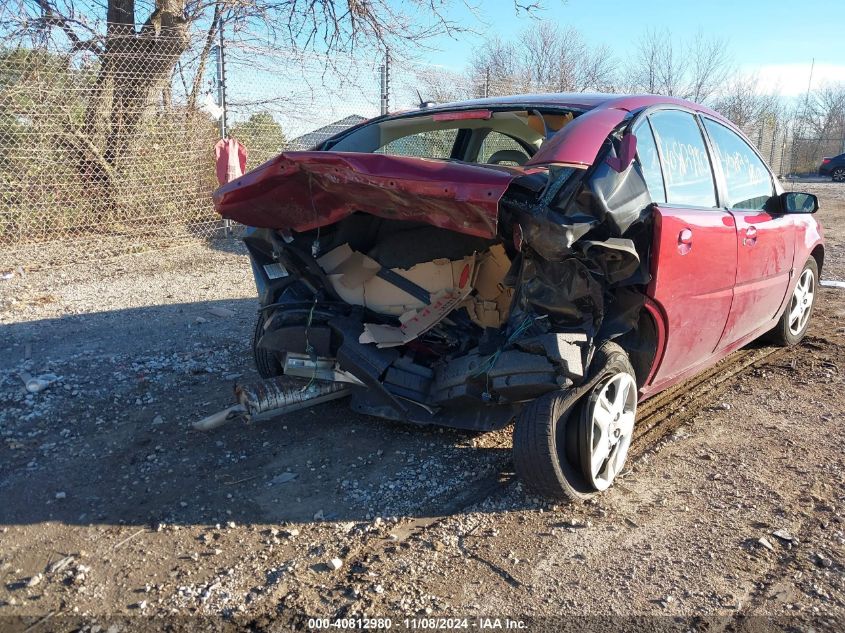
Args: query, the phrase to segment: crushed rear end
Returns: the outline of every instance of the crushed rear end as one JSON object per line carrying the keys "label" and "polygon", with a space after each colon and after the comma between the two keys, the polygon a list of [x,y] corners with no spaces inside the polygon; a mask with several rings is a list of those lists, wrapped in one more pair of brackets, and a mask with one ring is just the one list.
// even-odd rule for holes
{"label": "crushed rear end", "polygon": [[560,144],[578,138],[578,125],[552,138],[525,166],[512,167],[342,151],[286,152],[215,192],[215,206],[222,215],[252,227],[245,234],[261,305],[255,340],[256,359],[263,377],[285,374],[316,382],[346,383],[353,410],[396,420],[483,430],[507,426],[524,403],[552,391],[574,388],[588,380],[595,343],[613,338],[625,347],[642,383],[654,357],[654,338],[641,330],[651,327],[642,310],[651,232],[647,189],[633,154],[633,140],[620,132],[624,114],[616,111],[607,122],[612,132],[590,147],[581,142],[585,158],[561,160]]}

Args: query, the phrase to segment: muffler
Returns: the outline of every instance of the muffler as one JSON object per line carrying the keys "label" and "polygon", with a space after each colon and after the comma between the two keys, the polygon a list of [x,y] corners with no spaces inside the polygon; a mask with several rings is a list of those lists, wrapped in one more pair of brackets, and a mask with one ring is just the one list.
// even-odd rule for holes
{"label": "muffler", "polygon": [[235,391],[236,404],[193,423],[194,430],[207,431],[221,426],[232,420],[240,419],[246,422],[268,418],[295,411],[350,395],[351,389],[349,383],[329,382],[315,380],[304,386],[285,384],[290,382],[284,376],[281,376],[236,386]]}

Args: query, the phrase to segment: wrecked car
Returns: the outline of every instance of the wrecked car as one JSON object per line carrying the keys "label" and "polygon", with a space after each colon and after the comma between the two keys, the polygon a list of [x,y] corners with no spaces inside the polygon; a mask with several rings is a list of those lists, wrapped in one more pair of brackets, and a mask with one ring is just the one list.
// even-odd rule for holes
{"label": "wrecked car", "polygon": [[[405,422],[487,432],[514,423],[513,456],[518,476],[535,491],[556,499],[585,499],[607,488],[624,466],[640,401],[688,378],[764,333],[781,345],[795,345],[806,333],[825,252],[820,227],[812,215],[819,206],[814,195],[785,191],[746,136],[716,112],[689,102],[664,96],[552,95],[494,98],[427,107],[373,119],[341,132],[310,151],[286,151],[214,193],[218,213],[250,227],[244,235],[260,300],[253,345],[261,383],[237,387],[238,404],[200,426],[208,429],[235,415],[272,414],[346,396],[353,411]],[[280,376],[301,378],[295,387]]]}

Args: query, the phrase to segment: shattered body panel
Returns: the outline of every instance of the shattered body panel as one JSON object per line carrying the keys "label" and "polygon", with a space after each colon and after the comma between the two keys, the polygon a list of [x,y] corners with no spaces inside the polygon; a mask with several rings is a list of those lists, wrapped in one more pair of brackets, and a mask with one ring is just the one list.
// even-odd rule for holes
{"label": "shattered body panel", "polygon": [[[632,128],[636,113],[659,104],[689,109],[722,119],[705,108],[663,97],[613,97],[606,95],[545,95],[472,101],[375,119],[338,135],[314,151],[284,153],[215,192],[215,206],[222,215],[251,226],[245,237],[263,310],[254,346],[274,360],[273,371],[307,379],[342,383],[355,411],[410,422],[482,430],[505,427],[527,402],[552,391],[580,389],[591,380],[591,360],[598,343],[613,339],[627,352],[643,397],[672,383],[735,348],[718,346],[735,290],[722,282],[736,272],[735,227],[713,210],[681,212],[652,201]],[[384,154],[405,128],[422,137],[442,129],[457,130],[448,159]],[[524,150],[526,161],[513,166],[478,162],[483,141],[496,127]],[[691,256],[679,237],[698,214],[702,216],[699,243]],[[726,265],[707,268],[707,246],[718,247]],[[757,336],[768,321],[745,328]],[[520,150],[509,148],[505,160],[520,156]],[[711,313],[710,329],[697,326]],[[332,151],[335,146],[361,151]],[[687,305],[672,298],[683,294]]]}

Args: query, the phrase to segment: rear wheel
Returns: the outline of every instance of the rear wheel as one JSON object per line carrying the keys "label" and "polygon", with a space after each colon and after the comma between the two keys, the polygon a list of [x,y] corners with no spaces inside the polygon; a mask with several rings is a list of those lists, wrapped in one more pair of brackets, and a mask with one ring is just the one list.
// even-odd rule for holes
{"label": "rear wheel", "polygon": [[527,406],[519,417],[514,428],[513,455],[517,473],[530,488],[547,497],[566,501],[587,499],[608,488],[624,466],[632,438],[637,404],[637,388],[633,370],[624,349],[607,341],[599,347],[593,357],[592,366],[601,368],[594,386],[579,399],[574,392],[555,392],[539,398]]}
{"label": "rear wheel", "polygon": [[255,365],[259,375],[263,378],[269,378],[283,374],[282,368],[276,357],[268,350],[263,348],[259,348],[258,344],[264,332],[264,326],[269,316],[267,310],[260,310],[256,322],[252,344],[252,348]]}
{"label": "rear wheel", "polygon": [[805,335],[808,328],[814,305],[817,292],[818,268],[816,261],[811,257],[804,266],[786,308],[777,325],[771,332],[773,342],[782,346],[793,346],[800,342]]}
{"label": "rear wheel", "polygon": [[832,171],[832,180],[836,182],[845,182],[845,168],[837,168]]}

